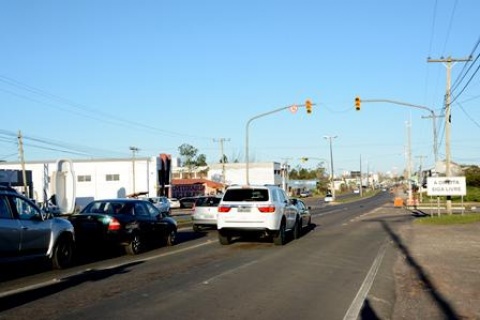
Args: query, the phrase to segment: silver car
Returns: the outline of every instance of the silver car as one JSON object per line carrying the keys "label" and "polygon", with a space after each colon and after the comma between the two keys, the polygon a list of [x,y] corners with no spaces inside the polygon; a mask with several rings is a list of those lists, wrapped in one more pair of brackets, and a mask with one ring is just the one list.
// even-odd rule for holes
{"label": "silver car", "polygon": [[167,197],[163,196],[158,196],[160,197],[151,197],[147,199],[156,207],[156,208],[160,210],[160,212],[170,215],[171,211],[170,203]]}
{"label": "silver car", "polygon": [[205,228],[216,228],[217,224],[217,208],[221,200],[221,197],[213,196],[199,196],[195,202],[192,209],[192,224],[194,232],[198,232]]}
{"label": "silver car", "polygon": [[64,268],[70,266],[73,260],[73,253],[75,245],[74,229],[71,223],[67,220],[63,218],[53,216],[43,211],[32,201],[20,194],[10,187],[0,186],[0,263],[14,262],[34,258],[46,258],[51,261],[53,268],[58,269]]}

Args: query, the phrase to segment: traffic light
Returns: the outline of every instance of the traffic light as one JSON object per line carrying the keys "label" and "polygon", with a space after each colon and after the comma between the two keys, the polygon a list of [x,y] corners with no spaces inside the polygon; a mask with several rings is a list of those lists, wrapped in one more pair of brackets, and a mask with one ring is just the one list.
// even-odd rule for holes
{"label": "traffic light", "polygon": [[311,114],[312,112],[312,102],[310,100],[306,100],[305,105],[307,114]]}
{"label": "traffic light", "polygon": [[360,111],[361,105],[361,101],[360,97],[357,96],[355,99],[355,109],[358,111]]}

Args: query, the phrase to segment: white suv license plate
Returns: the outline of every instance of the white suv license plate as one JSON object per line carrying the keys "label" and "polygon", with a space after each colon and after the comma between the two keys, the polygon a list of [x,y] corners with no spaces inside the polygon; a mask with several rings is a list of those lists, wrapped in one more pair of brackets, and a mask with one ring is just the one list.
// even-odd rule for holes
{"label": "white suv license plate", "polygon": [[240,212],[250,212],[251,210],[251,208],[249,207],[241,207],[237,208],[237,211]]}

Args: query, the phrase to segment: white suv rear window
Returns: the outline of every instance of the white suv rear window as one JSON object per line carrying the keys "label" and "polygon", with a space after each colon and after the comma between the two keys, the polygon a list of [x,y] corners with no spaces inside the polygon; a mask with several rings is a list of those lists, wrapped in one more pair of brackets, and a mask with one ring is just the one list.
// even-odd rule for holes
{"label": "white suv rear window", "polygon": [[263,189],[248,188],[244,189],[227,189],[222,201],[240,202],[245,201],[256,201],[254,202],[263,201],[269,201],[269,194],[268,189]]}

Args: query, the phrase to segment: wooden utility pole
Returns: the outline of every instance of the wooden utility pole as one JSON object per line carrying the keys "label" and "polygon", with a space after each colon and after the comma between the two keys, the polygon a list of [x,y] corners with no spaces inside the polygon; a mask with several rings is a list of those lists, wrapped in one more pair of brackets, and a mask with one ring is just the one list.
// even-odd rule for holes
{"label": "wooden utility pole", "polygon": [[213,138],[214,142],[219,142],[220,144],[221,158],[220,160],[222,164],[222,175],[223,191],[225,191],[226,177],[225,178],[226,173],[225,166],[225,162],[226,158],[224,152],[224,142],[226,141],[230,141],[230,139],[222,138],[221,138],[217,140]]}
{"label": "wooden utility pole", "polygon": [[[439,62],[444,63],[447,69],[446,89],[445,102],[445,131],[446,165],[446,177],[451,177],[451,148],[450,144],[451,128],[451,109],[450,105],[451,97],[451,70],[453,66],[456,62],[467,62],[472,60],[471,57],[467,58],[454,58],[448,57],[446,58],[434,59],[428,58],[426,62]],[[446,208],[448,214],[452,214],[451,200],[451,196],[447,196]]]}

